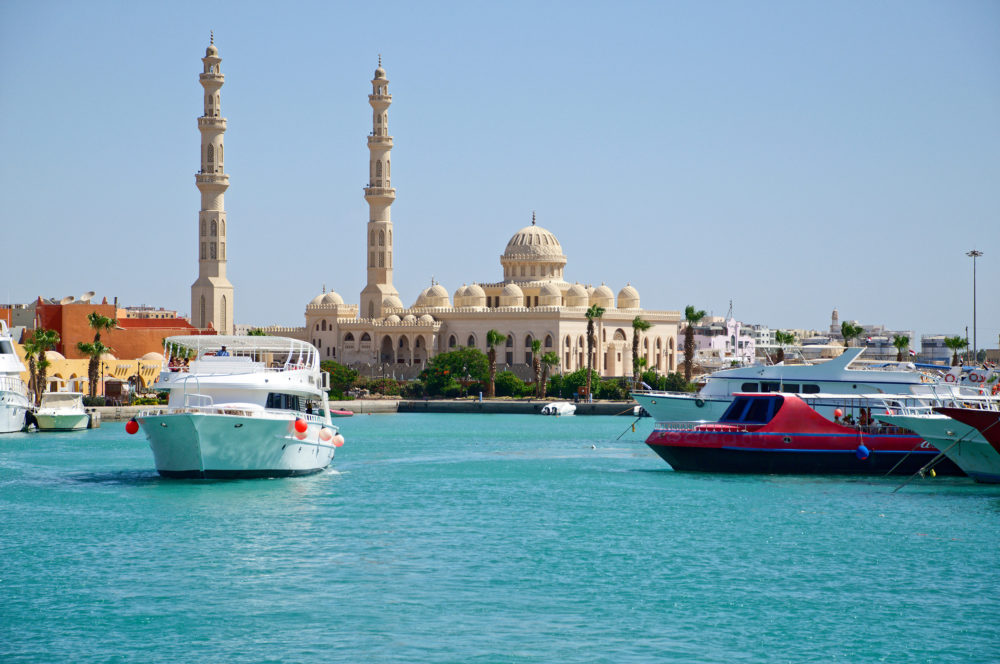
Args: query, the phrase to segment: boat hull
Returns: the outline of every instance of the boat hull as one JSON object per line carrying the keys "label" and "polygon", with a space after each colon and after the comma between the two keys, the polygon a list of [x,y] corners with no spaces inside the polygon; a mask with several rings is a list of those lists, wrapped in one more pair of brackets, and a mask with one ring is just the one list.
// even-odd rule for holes
{"label": "boat hull", "polygon": [[727,398],[700,398],[693,394],[650,395],[641,393],[632,393],[633,399],[656,421],[702,421],[713,422],[718,420],[724,413],[732,401],[731,397]]}
{"label": "boat hull", "polygon": [[1000,454],[982,436],[975,428],[946,416],[940,415],[876,415],[877,419],[912,431],[942,452],[968,475],[978,482],[995,484],[1000,482]]}
{"label": "boat hull", "polygon": [[25,425],[25,416],[29,406],[29,402],[27,397],[15,391],[2,390],[0,393],[0,433],[9,433],[21,431]]}
{"label": "boat hull", "polygon": [[311,421],[302,439],[297,438],[294,428],[294,418],[270,418],[198,413],[169,413],[138,418],[139,425],[146,434],[153,453],[157,472],[163,477],[220,479],[278,477],[312,474],[327,468],[333,460],[335,449],[333,442],[320,440],[319,435],[322,425]]}
{"label": "boat hull", "polygon": [[[897,475],[913,474],[938,455],[938,451],[916,436],[889,436],[865,435],[861,440],[869,451],[867,458],[858,458],[859,436],[805,436],[799,433],[772,432],[761,434],[753,432],[667,431],[655,430],[645,442],[676,471],[772,474],[884,475],[890,472]],[[934,468],[938,474],[951,475],[965,474],[951,460],[943,459]]]}
{"label": "boat hull", "polygon": [[88,427],[90,417],[87,413],[81,414],[49,414],[36,412],[35,417],[37,429],[43,431],[69,431],[85,429]]}

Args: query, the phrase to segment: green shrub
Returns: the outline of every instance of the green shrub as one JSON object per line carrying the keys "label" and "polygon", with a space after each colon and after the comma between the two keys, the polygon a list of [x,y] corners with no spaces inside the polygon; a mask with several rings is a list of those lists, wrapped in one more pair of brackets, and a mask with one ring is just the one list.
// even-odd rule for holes
{"label": "green shrub", "polygon": [[521,397],[529,395],[533,393],[533,388],[519,379],[512,371],[504,371],[497,374],[495,381],[496,395],[501,396]]}
{"label": "green shrub", "polygon": [[104,396],[96,396],[83,396],[83,403],[85,407],[98,407],[106,405],[106,401]]}
{"label": "green shrub", "polygon": [[425,393],[425,386],[421,380],[415,380],[414,381],[410,381],[402,385],[401,390],[403,396],[410,399],[419,399],[424,397]]}

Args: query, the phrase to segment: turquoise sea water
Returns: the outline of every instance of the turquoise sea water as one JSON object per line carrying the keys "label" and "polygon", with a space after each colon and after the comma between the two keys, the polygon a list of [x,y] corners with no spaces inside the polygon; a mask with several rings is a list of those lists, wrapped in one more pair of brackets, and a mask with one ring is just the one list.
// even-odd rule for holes
{"label": "turquoise sea water", "polygon": [[652,424],[647,419],[615,441],[631,421],[625,418],[402,414],[354,417],[340,421],[347,441],[329,472],[303,478],[235,481],[174,481],[157,478],[144,437],[125,435],[122,422],[84,433],[0,435],[0,662],[994,662],[1000,660],[1000,489],[953,478],[918,481],[892,495],[900,479],[676,474],[642,443]]}

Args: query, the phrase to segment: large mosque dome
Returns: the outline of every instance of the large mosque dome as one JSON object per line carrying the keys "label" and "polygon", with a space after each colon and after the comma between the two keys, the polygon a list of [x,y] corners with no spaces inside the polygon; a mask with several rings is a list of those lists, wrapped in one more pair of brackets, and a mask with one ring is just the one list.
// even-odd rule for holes
{"label": "large mosque dome", "polygon": [[535,224],[533,216],[532,224],[517,231],[510,239],[501,258],[505,282],[521,282],[562,280],[563,271],[566,261],[561,245],[553,233]]}
{"label": "large mosque dome", "polygon": [[614,308],[614,294],[610,288],[604,284],[594,289],[590,295],[590,304],[598,306],[605,309],[609,309]]}

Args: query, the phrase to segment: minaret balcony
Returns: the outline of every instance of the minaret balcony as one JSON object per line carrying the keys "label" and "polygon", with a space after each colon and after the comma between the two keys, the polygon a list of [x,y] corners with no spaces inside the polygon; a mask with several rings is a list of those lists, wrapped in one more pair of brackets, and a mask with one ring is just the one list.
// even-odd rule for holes
{"label": "minaret balcony", "polygon": [[226,130],[227,121],[225,117],[203,116],[197,119],[199,128],[204,127]]}
{"label": "minaret balcony", "polygon": [[364,188],[366,198],[367,197],[374,197],[395,198],[395,188],[377,187],[368,186]]}
{"label": "minaret balcony", "polygon": [[223,85],[225,76],[220,73],[200,73],[199,76],[199,81],[203,83],[203,84],[207,82],[212,83],[218,83],[219,85]]}
{"label": "minaret balcony", "polygon": [[382,146],[390,148],[393,146],[393,140],[392,136],[370,134],[367,138],[367,142],[369,146],[377,145],[378,146]]}
{"label": "minaret balcony", "polygon": [[387,104],[391,104],[392,100],[392,95],[390,94],[379,95],[373,94],[368,95],[370,103],[379,102],[383,102]]}
{"label": "minaret balcony", "polygon": [[222,185],[229,186],[229,178],[228,174],[222,173],[217,174],[207,173],[196,173],[196,184],[201,185],[201,184],[212,185]]}

